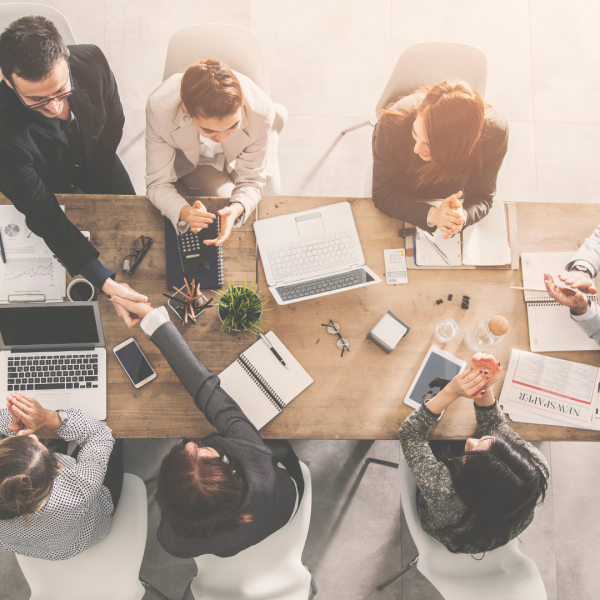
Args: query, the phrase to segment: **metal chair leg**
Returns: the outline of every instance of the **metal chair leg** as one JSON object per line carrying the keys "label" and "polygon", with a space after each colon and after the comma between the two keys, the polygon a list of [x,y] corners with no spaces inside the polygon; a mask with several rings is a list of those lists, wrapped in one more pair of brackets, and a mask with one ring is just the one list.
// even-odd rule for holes
{"label": "metal chair leg", "polygon": [[192,583],[195,579],[195,577],[190,580],[182,598],[182,600],[187,600],[187,599],[191,592],[191,587]]}
{"label": "metal chair leg", "polygon": [[311,592],[313,596],[317,594],[318,593],[318,589],[315,581],[311,571],[308,566],[303,563],[302,563],[305,569],[310,573],[311,577],[310,585],[311,587]]}
{"label": "metal chair leg", "polygon": [[365,462],[368,464],[371,463],[379,464],[380,465],[394,468],[398,468],[400,464],[396,463],[373,458],[367,458]]}
{"label": "metal chair leg", "polygon": [[140,578],[139,579],[145,589],[149,591],[161,600],[171,600],[161,592],[158,590],[153,586],[144,580]]}
{"label": "metal chair leg", "polygon": [[383,583],[377,586],[377,590],[381,591],[391,584],[415,566],[419,559],[418,554],[406,567],[399,571],[389,578]]}
{"label": "metal chair leg", "polygon": [[356,129],[361,128],[370,124],[373,128],[376,124],[374,121],[368,120],[342,130],[341,135],[345,135],[346,133]]}

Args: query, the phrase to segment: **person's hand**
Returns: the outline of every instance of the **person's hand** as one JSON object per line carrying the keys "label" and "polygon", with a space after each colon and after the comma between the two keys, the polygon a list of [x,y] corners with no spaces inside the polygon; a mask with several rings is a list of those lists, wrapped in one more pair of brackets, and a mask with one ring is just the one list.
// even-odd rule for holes
{"label": "person's hand", "polygon": [[117,313],[123,320],[128,327],[131,328],[141,321],[153,308],[150,303],[136,302],[114,295],[113,295],[108,298],[113,304]]}
{"label": "person's hand", "polygon": [[186,221],[190,227],[193,233],[197,233],[202,229],[206,228],[213,222],[216,217],[213,213],[208,213],[205,206],[199,201],[195,201],[193,208],[189,205],[182,208],[180,212],[180,220]]}
{"label": "person's hand", "polygon": [[25,425],[22,420],[18,417],[13,408],[11,403],[7,397],[7,407],[11,416],[13,420],[11,424],[8,427],[9,431],[17,432],[23,429],[25,429]]}
{"label": "person's hand", "polygon": [[461,190],[457,193],[452,195],[445,199],[439,207],[433,207],[428,214],[427,220],[434,225],[444,233],[444,240],[459,232],[466,221],[466,212],[463,208],[459,199],[462,195]]}
{"label": "person's hand", "polygon": [[571,271],[558,275],[558,278],[567,285],[584,293],[597,294],[597,289],[594,280],[590,278],[587,273],[577,270]]}
{"label": "person's hand", "polygon": [[544,282],[548,293],[551,297],[562,305],[569,307],[572,313],[578,315],[583,315],[588,311],[589,307],[588,299],[582,292],[564,288],[562,288],[556,285],[551,274],[545,272],[544,277]]}
{"label": "person's hand", "polygon": [[204,245],[212,245],[219,246],[227,240],[231,232],[236,219],[243,213],[244,208],[240,203],[236,202],[218,211],[218,213],[221,217],[221,232],[218,238],[211,240],[205,240]]}
{"label": "person's hand", "polygon": [[471,359],[473,369],[483,369],[487,378],[485,383],[485,387],[488,388],[494,385],[498,380],[501,374],[502,370],[500,362],[496,360],[494,356],[486,353],[478,352]]}
{"label": "person's hand", "polygon": [[[18,423],[13,422],[9,427],[10,430],[15,431],[17,435],[29,435],[34,433],[41,428],[58,429],[61,424],[60,419],[55,411],[43,408],[35,399],[18,392],[13,392],[7,398],[7,404],[14,421],[15,417],[18,419]],[[21,428],[14,429],[15,425]]]}
{"label": "person's hand", "polygon": [[464,371],[452,379],[452,380],[444,389],[457,396],[461,396],[472,398],[479,396],[486,386],[489,376],[485,374],[485,369],[479,369],[472,367]]}
{"label": "person's hand", "polygon": [[107,296],[116,295],[134,302],[147,302],[148,300],[147,296],[138,293],[134,290],[128,284],[118,283],[109,277],[104,284],[102,290]]}

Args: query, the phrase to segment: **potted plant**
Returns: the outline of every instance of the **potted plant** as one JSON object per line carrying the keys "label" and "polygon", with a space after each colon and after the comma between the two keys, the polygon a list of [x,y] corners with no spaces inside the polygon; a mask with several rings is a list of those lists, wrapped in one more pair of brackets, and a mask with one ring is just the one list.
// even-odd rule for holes
{"label": "potted plant", "polygon": [[234,331],[241,331],[256,334],[261,331],[259,324],[264,321],[261,317],[268,299],[258,295],[255,281],[248,286],[245,277],[243,285],[237,285],[229,281],[227,290],[216,292],[220,297],[218,305],[218,312],[222,323],[221,330]]}

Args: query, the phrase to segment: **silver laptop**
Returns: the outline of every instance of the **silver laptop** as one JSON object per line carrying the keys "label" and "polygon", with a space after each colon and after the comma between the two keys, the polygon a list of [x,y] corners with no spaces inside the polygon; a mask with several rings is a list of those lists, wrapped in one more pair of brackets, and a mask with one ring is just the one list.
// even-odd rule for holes
{"label": "silver laptop", "polygon": [[380,278],[366,265],[350,204],[346,201],[310,210],[256,221],[254,226],[258,247],[269,288],[278,304],[282,305],[336,293],[381,282]]}
{"label": "silver laptop", "polygon": [[90,417],[101,420],[106,418],[107,395],[106,388],[106,356],[105,343],[99,310],[97,302],[58,302],[54,303],[17,303],[0,305],[0,398],[4,399],[9,392],[18,391],[35,398],[43,407],[54,410],[59,409],[80,408]]}

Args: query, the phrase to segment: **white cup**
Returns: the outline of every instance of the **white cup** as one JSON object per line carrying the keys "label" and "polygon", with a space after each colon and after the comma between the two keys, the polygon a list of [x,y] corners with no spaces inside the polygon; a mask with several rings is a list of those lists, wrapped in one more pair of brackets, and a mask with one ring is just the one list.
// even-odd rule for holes
{"label": "white cup", "polygon": [[67,297],[72,301],[76,302],[93,300],[95,296],[95,288],[88,280],[81,278],[77,278],[70,282],[67,288]]}

